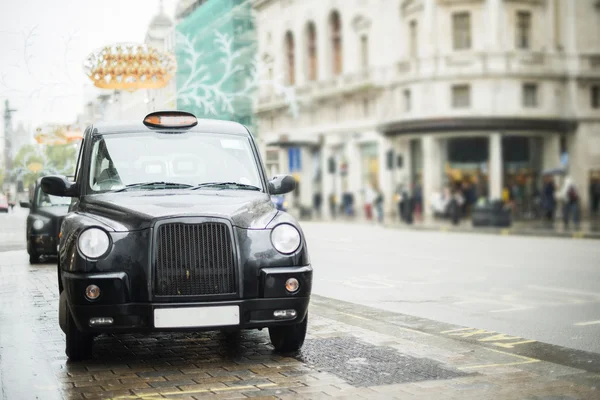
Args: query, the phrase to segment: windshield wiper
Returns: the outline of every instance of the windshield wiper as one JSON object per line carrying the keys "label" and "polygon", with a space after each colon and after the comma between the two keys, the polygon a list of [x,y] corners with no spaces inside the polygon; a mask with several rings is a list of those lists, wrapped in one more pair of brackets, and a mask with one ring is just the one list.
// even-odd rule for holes
{"label": "windshield wiper", "polygon": [[192,187],[192,185],[181,183],[167,182],[160,181],[156,182],[148,182],[129,184],[122,188],[113,192],[120,192],[125,191],[132,188],[153,187],[161,186],[171,188],[188,188]]}
{"label": "windshield wiper", "polygon": [[222,187],[231,186],[237,189],[241,189],[257,191],[261,190],[259,187],[252,185],[245,184],[237,182],[207,182],[198,185],[192,188],[193,191],[200,188],[209,187]]}

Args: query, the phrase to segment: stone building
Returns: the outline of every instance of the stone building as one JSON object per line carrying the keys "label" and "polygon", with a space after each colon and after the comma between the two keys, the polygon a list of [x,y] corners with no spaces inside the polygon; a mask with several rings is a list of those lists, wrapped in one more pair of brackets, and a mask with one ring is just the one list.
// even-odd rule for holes
{"label": "stone building", "polygon": [[[324,202],[332,194],[354,193],[359,208],[362,202],[361,192],[369,183],[383,190],[388,213],[393,211],[393,194],[398,185],[422,187],[424,214],[431,215],[432,198],[447,185],[468,180],[476,184],[478,195],[500,199],[504,185],[520,185],[523,195],[530,197],[544,170],[566,166],[582,193],[586,193],[591,174],[600,170],[600,1],[591,0],[253,0],[257,21],[258,52],[271,74],[282,74],[296,90],[301,111],[297,117],[291,116],[283,98],[265,88],[256,103],[261,139],[271,172],[294,172],[299,180],[299,189],[290,201],[310,208],[314,193],[320,193]],[[588,197],[583,196],[583,206],[587,207]]]}

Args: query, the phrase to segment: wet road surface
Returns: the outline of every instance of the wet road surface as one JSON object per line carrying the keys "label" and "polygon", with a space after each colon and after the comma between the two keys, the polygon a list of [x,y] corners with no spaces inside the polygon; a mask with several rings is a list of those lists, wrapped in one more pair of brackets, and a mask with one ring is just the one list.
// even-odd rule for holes
{"label": "wet road surface", "polygon": [[[179,399],[228,398],[301,399],[344,398],[353,399],[551,399],[564,398],[587,399],[600,398],[600,355],[544,344],[527,337],[516,337],[505,332],[491,332],[476,326],[460,326],[359,305],[316,295],[311,302],[308,337],[303,349],[295,354],[274,354],[266,331],[251,331],[232,338],[217,332],[138,335],[101,336],[95,339],[93,360],[80,363],[69,363],[64,353],[64,338],[57,321],[58,294],[54,262],[30,266],[25,250],[0,251],[0,399],[92,399],[96,398],[139,399],[175,398]],[[313,259],[316,270],[315,284],[323,288],[323,276],[328,267]]]}
{"label": "wet road surface", "polygon": [[311,261],[318,266],[313,291],[321,295],[383,309],[465,326],[500,332],[566,347],[600,353],[600,241],[557,238],[516,237],[512,236],[465,234],[390,229],[372,225],[333,223],[314,223],[305,222],[303,226],[311,253]]}

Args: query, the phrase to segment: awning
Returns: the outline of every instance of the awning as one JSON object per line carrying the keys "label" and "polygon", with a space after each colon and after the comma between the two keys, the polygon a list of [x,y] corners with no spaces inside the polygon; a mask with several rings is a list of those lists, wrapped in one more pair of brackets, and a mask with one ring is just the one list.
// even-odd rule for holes
{"label": "awning", "polygon": [[386,135],[391,136],[406,134],[423,133],[431,133],[465,131],[494,131],[498,132],[515,131],[538,131],[566,133],[575,131],[578,125],[575,120],[552,118],[532,118],[488,117],[458,117],[456,118],[433,118],[409,120],[386,123],[379,125],[378,129]]}
{"label": "awning", "polygon": [[288,135],[280,135],[279,137],[271,140],[267,140],[266,143],[267,146],[275,146],[284,148],[295,147],[320,147],[322,143],[318,137],[292,137]]}

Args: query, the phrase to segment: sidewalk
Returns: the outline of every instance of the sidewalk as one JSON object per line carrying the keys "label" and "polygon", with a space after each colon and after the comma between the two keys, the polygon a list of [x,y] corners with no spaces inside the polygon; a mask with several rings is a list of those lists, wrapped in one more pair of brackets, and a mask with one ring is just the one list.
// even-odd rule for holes
{"label": "sidewalk", "polygon": [[[582,222],[580,227],[577,231],[574,228],[564,229],[562,221],[555,221],[552,227],[548,227],[541,221],[519,221],[513,222],[511,226],[507,228],[481,227],[473,227],[470,220],[461,220],[459,224],[454,227],[449,220],[416,221],[409,225],[403,222],[399,222],[397,217],[388,216],[384,221],[383,226],[390,228],[409,230],[436,231],[447,232],[472,233],[523,236],[552,237],[558,237],[578,239],[600,239],[600,221],[593,222],[587,221]],[[317,218],[305,219],[301,217],[300,221],[326,222],[341,222],[356,223],[377,224],[375,220],[369,221],[362,216],[352,217],[339,216],[335,219]]]}

